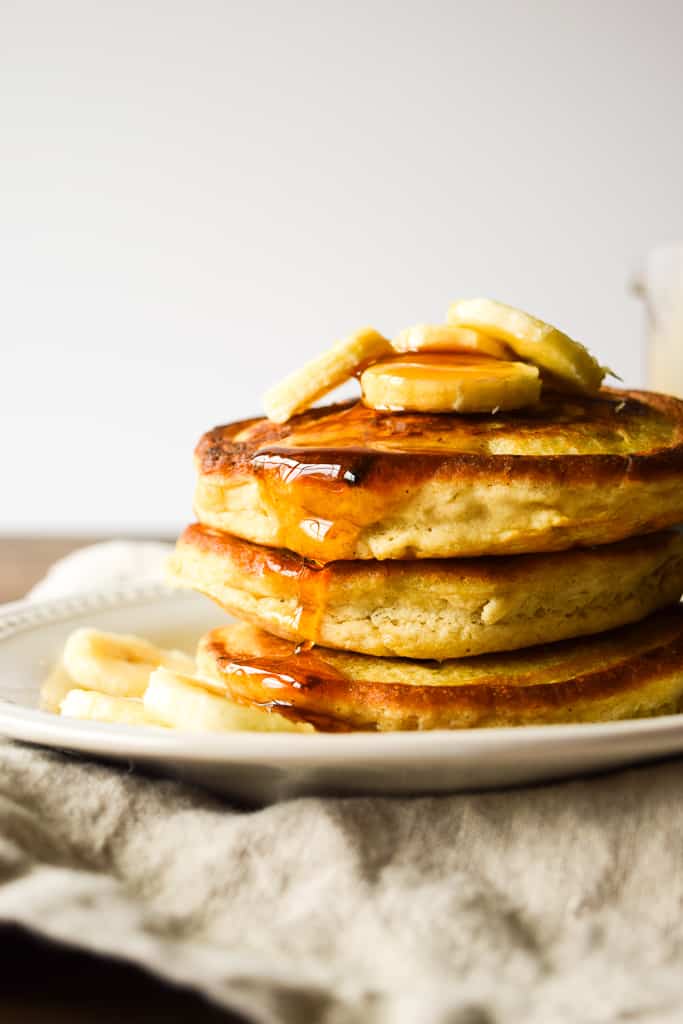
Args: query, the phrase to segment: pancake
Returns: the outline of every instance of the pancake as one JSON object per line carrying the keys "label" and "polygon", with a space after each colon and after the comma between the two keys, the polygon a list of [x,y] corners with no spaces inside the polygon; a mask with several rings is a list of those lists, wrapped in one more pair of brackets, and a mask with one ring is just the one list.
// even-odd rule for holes
{"label": "pancake", "polygon": [[320,731],[453,729],[550,723],[607,721],[677,712],[683,693],[683,605],[655,613],[638,624],[595,636],[536,647],[517,652],[450,660],[441,663],[381,658],[320,648],[297,650],[294,644],[242,623],[215,630],[201,640],[197,658],[200,673],[222,687],[235,702],[279,713],[294,722],[309,722]]}
{"label": "pancake", "polygon": [[634,621],[678,600],[683,592],[683,536],[676,532],[659,533],[595,548],[548,554],[473,559],[361,561],[332,562],[323,568],[291,552],[263,547],[196,524],[187,528],[179,540],[169,568],[174,580],[212,597],[221,607],[283,638],[380,656],[446,659],[521,648],[610,629]]}
{"label": "pancake", "polygon": [[357,403],[312,409],[279,426],[262,418],[215,428],[200,440],[196,453],[199,476],[195,502],[197,518],[204,524],[260,544],[285,548],[322,563],[336,560],[438,558],[555,551],[577,546],[603,544],[672,526],[683,519],[683,401],[646,392],[605,389],[595,398],[548,394],[534,408],[491,415],[381,413]]}

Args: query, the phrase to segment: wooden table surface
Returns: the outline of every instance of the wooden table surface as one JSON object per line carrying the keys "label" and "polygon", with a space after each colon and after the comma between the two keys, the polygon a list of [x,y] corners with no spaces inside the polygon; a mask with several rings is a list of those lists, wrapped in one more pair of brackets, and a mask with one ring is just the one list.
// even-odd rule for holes
{"label": "wooden table surface", "polygon": [[[4,1024],[114,1024],[146,1024],[157,1021],[172,1024],[190,1021],[195,1024],[244,1024],[243,1019],[219,1010],[190,992],[169,986],[128,964],[94,957],[42,941],[16,928],[0,927],[0,947],[2,958],[0,970],[0,1021]],[[76,538],[32,538],[0,537],[0,602],[20,598],[32,584],[40,579],[53,561],[72,550],[93,541]]]}

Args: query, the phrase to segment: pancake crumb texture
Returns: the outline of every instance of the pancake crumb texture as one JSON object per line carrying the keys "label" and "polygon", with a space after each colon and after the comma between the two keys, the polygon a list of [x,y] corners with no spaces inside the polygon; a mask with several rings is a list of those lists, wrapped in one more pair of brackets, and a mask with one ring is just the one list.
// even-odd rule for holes
{"label": "pancake crumb texture", "polygon": [[676,531],[652,535],[614,545],[559,554],[475,560],[332,563],[323,569],[312,567],[297,555],[263,548],[196,525],[188,528],[180,539],[170,567],[175,580],[206,594],[228,611],[284,638],[374,655],[445,659],[520,648],[598,632],[635,621],[679,599],[683,590],[683,539]]}
{"label": "pancake crumb texture", "polygon": [[359,406],[332,406],[310,411],[281,426],[260,419],[218,428],[203,437],[197,449],[198,481],[194,505],[200,522],[263,545],[286,548],[321,562],[338,560],[466,557],[564,550],[576,546],[604,544],[676,525],[683,517],[683,402],[665,396],[605,389],[598,398],[546,397],[537,409],[485,417],[385,414]]}
{"label": "pancake crumb texture", "polygon": [[678,712],[683,692],[683,606],[658,612],[637,624],[594,636],[513,652],[440,662],[375,657],[320,648],[296,656],[294,644],[242,623],[212,631],[201,641],[198,653],[198,669],[209,678],[222,681],[235,701],[271,708],[295,721],[309,721],[322,730],[357,729],[384,731],[510,726],[575,722],[600,722]]}

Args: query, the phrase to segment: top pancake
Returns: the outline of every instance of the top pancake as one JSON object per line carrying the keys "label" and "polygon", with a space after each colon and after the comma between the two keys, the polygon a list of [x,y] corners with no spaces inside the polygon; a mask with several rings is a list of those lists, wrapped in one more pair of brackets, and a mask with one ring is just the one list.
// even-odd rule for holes
{"label": "top pancake", "polygon": [[258,543],[284,547],[323,563],[338,559],[451,557],[560,550],[578,545],[606,543],[669,526],[683,520],[683,401],[647,392],[605,389],[595,398],[547,394],[536,408],[490,415],[382,413],[354,403],[313,409],[280,426],[262,418],[216,428],[201,439],[196,452],[199,475],[195,506],[200,522]]}

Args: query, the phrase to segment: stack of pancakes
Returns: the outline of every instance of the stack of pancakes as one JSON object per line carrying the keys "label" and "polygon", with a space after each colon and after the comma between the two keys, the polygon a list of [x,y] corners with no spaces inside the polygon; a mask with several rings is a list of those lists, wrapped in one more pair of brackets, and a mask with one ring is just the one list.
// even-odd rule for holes
{"label": "stack of pancakes", "polygon": [[603,389],[595,398],[548,393],[532,408],[493,415],[471,415],[380,412],[358,403],[311,409],[280,425],[260,418],[213,429],[197,445],[196,523],[179,539],[171,570],[178,582],[204,592],[241,621],[211,632],[200,644],[199,671],[222,686],[234,701],[281,717],[286,728],[402,730],[603,720],[659,714],[677,709],[683,689],[683,538],[670,528],[683,520],[683,401],[651,393]]}

